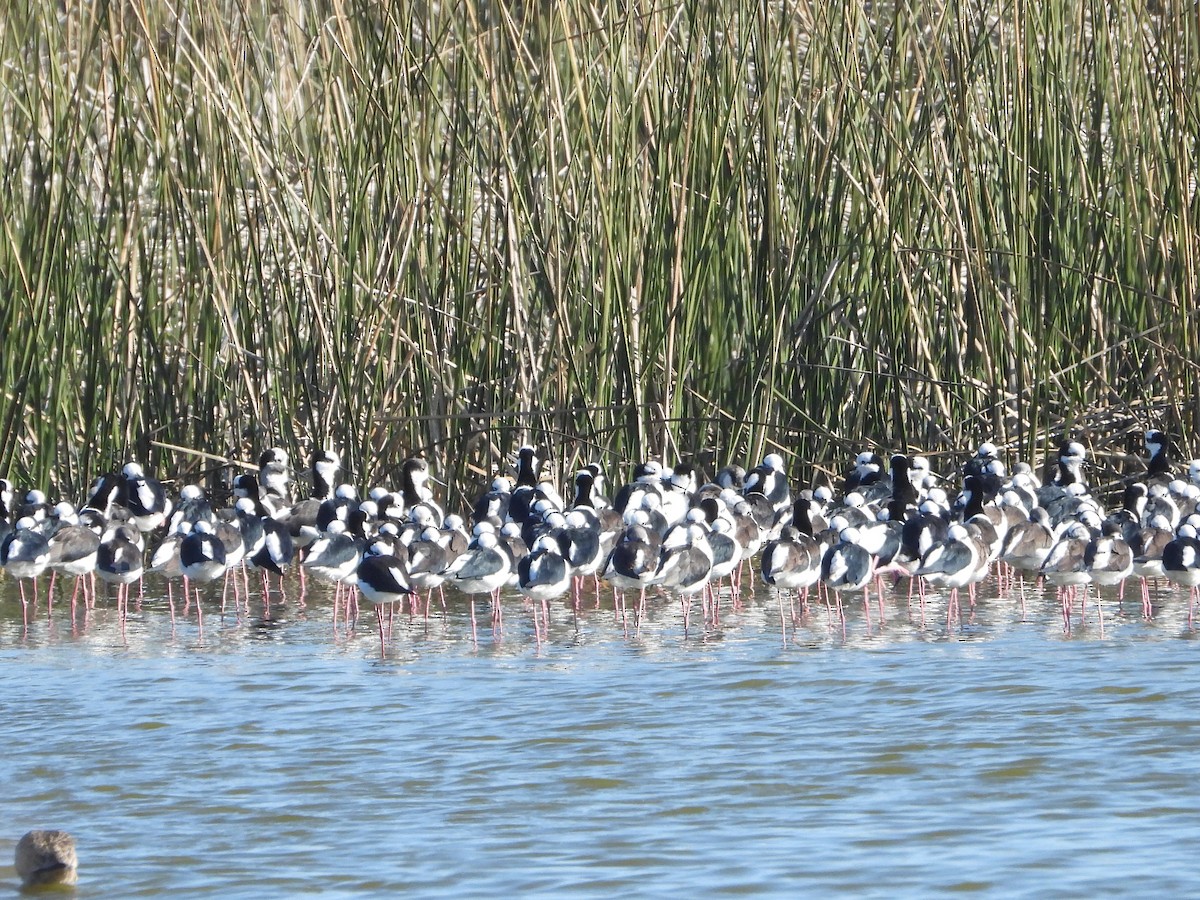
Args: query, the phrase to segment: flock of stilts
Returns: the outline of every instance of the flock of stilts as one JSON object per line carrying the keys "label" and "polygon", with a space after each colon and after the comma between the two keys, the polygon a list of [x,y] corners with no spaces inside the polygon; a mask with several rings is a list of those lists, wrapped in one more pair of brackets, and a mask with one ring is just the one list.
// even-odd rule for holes
{"label": "flock of stilts", "polygon": [[118,586],[118,605],[127,604],[129,587],[148,571],[185,582],[185,597],[195,584],[225,578],[224,592],[249,592],[248,569],[279,575],[296,560],[303,571],[335,583],[348,611],[360,595],[375,605],[383,642],[383,610],[398,602],[426,602],[447,583],[470,595],[489,594],[498,621],[501,590],[516,588],[544,612],[549,601],[572,592],[576,604],[587,579],[606,579],[620,595],[635,590],[641,612],[649,590],[710,602],[723,581],[736,599],[748,563],[769,584],[806,602],[810,588],[822,589],[831,613],[844,593],[861,591],[869,613],[871,585],[886,576],[909,576],[924,601],[926,584],[948,587],[952,614],[961,588],[973,589],[996,568],[1041,577],[1060,588],[1067,623],[1075,593],[1090,584],[1122,586],[1131,575],[1141,577],[1144,613],[1151,615],[1147,578],[1162,578],[1195,591],[1200,582],[1200,460],[1179,477],[1172,472],[1170,439],[1160,431],[1146,432],[1147,472],[1127,483],[1119,509],[1109,512],[1087,486],[1085,447],[1073,441],[1062,444],[1052,475],[1043,483],[1026,463],[1007,471],[995,445],[985,442],[954,477],[936,476],[922,456],[860,454],[838,488],[792,489],[780,455],[772,453],[750,471],[730,465],[707,479],[696,466],[643,463],[610,498],[602,466],[591,464],[575,473],[569,500],[544,476],[534,447],[519,449],[512,474],[497,477],[465,517],[444,512],[434,496],[425,459],[405,460],[398,490],[375,486],[364,499],[352,485],[338,483],[339,458],[328,450],[314,455],[309,496],[298,499],[286,452],[274,448],[261,455],[258,473],[236,478],[231,508],[217,508],[197,485],[187,485],[174,498],[135,462],[97,479],[82,507],[51,502],[37,489],[20,495],[0,478],[0,564],[21,583],[21,594],[46,571],[77,579],[71,602],[95,603],[95,577]]}

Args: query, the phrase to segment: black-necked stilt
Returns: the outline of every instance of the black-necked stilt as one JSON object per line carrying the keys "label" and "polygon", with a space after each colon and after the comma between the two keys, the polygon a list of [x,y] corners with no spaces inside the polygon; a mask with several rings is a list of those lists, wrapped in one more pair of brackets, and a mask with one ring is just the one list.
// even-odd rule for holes
{"label": "black-necked stilt", "polygon": [[281,518],[287,525],[296,548],[307,548],[323,531],[316,523],[322,503],[333,497],[340,467],[340,458],[336,452],[324,450],[313,454],[310,467],[312,489],[309,497],[293,504]]}
{"label": "black-necked stilt", "polygon": [[[212,525],[204,520],[197,521],[190,532],[179,543],[179,556],[180,570],[185,579],[185,593],[188,584],[193,583],[197,584],[210,582],[219,578],[228,570],[224,544],[217,536]],[[200,591],[196,587],[196,603],[200,604]]]}
{"label": "black-necked stilt", "polygon": [[600,492],[596,474],[591,468],[584,468],[577,471],[574,477],[574,492],[570,507],[585,507],[593,509],[602,509],[610,506],[609,502]]}
{"label": "black-necked stilt", "polygon": [[184,486],[180,492],[179,498],[169,518],[169,532],[178,531],[181,523],[188,522],[189,532],[196,522],[205,521],[212,525],[216,523],[216,514],[203,489],[198,485],[190,484]]}
{"label": "black-necked stilt", "polygon": [[1085,552],[1085,563],[1089,568],[1093,583],[1102,586],[1121,585],[1121,593],[1119,599],[1123,599],[1124,582],[1133,572],[1133,554],[1129,545],[1124,539],[1118,529],[1111,525],[1106,527],[1102,534],[1090,541]]}
{"label": "black-necked stilt", "polygon": [[335,616],[337,606],[341,601],[343,588],[354,585],[357,575],[357,570],[368,545],[367,536],[360,532],[351,532],[346,523],[335,521],[330,528],[311,544],[301,562],[301,566],[311,571],[320,578],[334,584]]}
{"label": "black-necked stilt", "polygon": [[1039,493],[1039,504],[1046,509],[1053,525],[1057,527],[1080,520],[1086,510],[1098,513],[1100,506],[1088,491],[1086,485],[1076,482],[1063,488],[1053,485],[1044,486]]}
{"label": "black-necked stilt", "polygon": [[84,588],[85,604],[88,600],[88,592],[85,580],[95,572],[100,539],[95,531],[79,523],[77,515],[71,510],[69,515],[64,514],[59,517],[63,524],[48,538],[51,551],[50,567],[56,571],[76,579],[71,601],[73,605],[82,585]]}
{"label": "black-necked stilt", "polygon": [[50,564],[52,552],[49,542],[43,533],[37,529],[35,521],[29,517],[19,519],[0,545],[0,564],[19,580],[22,604],[27,603],[24,588],[25,579],[34,582],[35,597],[36,601],[36,580]]}
{"label": "black-necked stilt", "polygon": [[1045,580],[1057,587],[1063,606],[1064,621],[1069,624],[1070,608],[1079,586],[1084,586],[1084,605],[1087,598],[1087,586],[1091,583],[1092,577],[1086,561],[1087,548],[1094,535],[1088,527],[1078,522],[1069,525],[1052,548],[1042,565],[1040,571]]}
{"label": "black-necked stilt", "polygon": [[516,562],[507,546],[500,541],[493,525],[489,522],[481,522],[476,527],[474,536],[466,551],[451,563],[446,573],[448,579],[462,592],[472,596],[471,603],[472,628],[475,621],[474,594],[488,594],[491,600],[493,625],[500,621],[499,597],[501,588],[514,576]]}
{"label": "black-necked stilt", "polygon": [[384,653],[383,606],[401,602],[412,593],[413,589],[409,581],[405,564],[399,557],[392,555],[374,555],[369,553],[363,557],[356,570],[356,582],[361,595],[375,606],[380,639],[381,657]]}
{"label": "black-necked stilt", "polygon": [[[359,507],[360,501],[357,489],[353,484],[343,483],[334,490],[333,496],[321,502],[318,508],[315,519],[315,527],[318,533],[327,531],[331,523],[336,520],[346,522],[351,511]],[[289,534],[291,530],[291,525],[289,521]]]}
{"label": "black-necked stilt", "polygon": [[649,518],[644,510],[636,510],[631,515],[631,522],[617,539],[603,574],[604,578],[620,591],[635,590],[639,592],[639,612],[644,609],[646,590],[657,572],[662,538],[658,531],[649,526]]}
{"label": "black-necked stilt", "polygon": [[500,544],[509,554],[513,560],[513,571],[507,583],[510,587],[516,588],[518,580],[516,566],[520,559],[529,554],[529,547],[521,536],[520,526],[513,522],[507,522],[501,528],[497,537]]}
{"label": "black-necked stilt", "polygon": [[1144,482],[1138,481],[1127,485],[1122,494],[1121,508],[1113,512],[1105,519],[1105,523],[1114,525],[1119,528],[1126,540],[1131,540],[1133,536],[1142,526],[1145,520],[1144,513],[1148,497],[1148,485]]}
{"label": "black-necked stilt", "polygon": [[402,499],[401,495],[382,485],[375,485],[368,489],[366,502],[373,504],[374,510],[374,518],[380,521],[388,520],[397,521],[403,518]]}
{"label": "black-necked stilt", "polygon": [[1148,457],[1146,480],[1151,481],[1163,480],[1168,482],[1173,477],[1171,473],[1172,459],[1172,443],[1170,437],[1165,433],[1157,429],[1145,431],[1144,442]]}
{"label": "black-necked stilt", "polygon": [[531,445],[525,445],[519,448],[515,465],[517,487],[534,487],[539,481],[542,463],[537,454],[536,448]]}
{"label": "black-necked stilt", "polygon": [[912,466],[910,458],[902,454],[893,454],[890,460],[891,495],[887,505],[888,517],[891,521],[903,522],[915,514],[919,501],[919,494],[911,479]]}
{"label": "black-necked stilt", "polygon": [[301,564],[322,579],[336,583],[344,583],[355,573],[364,553],[366,541],[360,536],[350,533],[345,522],[338,521],[331,523],[330,529],[310,545],[308,553]]}
{"label": "black-necked stilt", "polygon": [[963,471],[964,482],[970,478],[974,478],[985,502],[989,501],[998,494],[1007,476],[1007,471],[999,455],[999,451],[995,444],[989,441],[981,444],[975,456],[965,464]]}
{"label": "black-necked stilt", "polygon": [[804,534],[795,525],[783,527],[778,538],[767,543],[763,549],[761,559],[761,572],[764,582],[781,590],[799,593],[804,603],[808,590],[820,580],[824,554],[827,547],[822,547],[811,534]]}
{"label": "black-necked stilt", "polygon": [[1087,484],[1083,469],[1087,463],[1087,455],[1085,447],[1078,441],[1068,441],[1061,445],[1052,484],[1059,487],[1065,487],[1075,484],[1081,484],[1086,488]]}
{"label": "black-necked stilt", "polygon": [[737,541],[733,524],[726,518],[719,516],[709,522],[709,531],[707,535],[707,541],[712,557],[712,565],[709,578],[711,582],[718,586],[722,580],[729,578],[732,592],[735,598],[739,595],[739,587],[736,582],[734,575],[744,558],[743,548]]}
{"label": "black-necked stilt", "polygon": [[697,509],[690,512],[682,523],[676,526],[665,536],[661,547],[658,567],[653,580],[671,593],[678,595],[689,595],[701,591],[708,582],[713,562],[712,552],[708,544],[708,532],[707,521],[702,510]]}
{"label": "black-necked stilt", "polygon": [[268,572],[275,573],[280,579],[280,590],[282,595],[284,568],[292,562],[295,554],[294,544],[287,525],[267,516],[260,520],[262,531],[262,541],[253,554],[247,556],[247,561],[254,567],[263,571],[264,598],[268,597],[269,587]]}
{"label": "black-necked stilt", "polygon": [[609,482],[607,473],[601,462],[595,461],[585,465],[583,469],[591,472],[593,476],[593,495],[594,505],[598,508],[602,506],[607,507],[612,505],[608,493]]}
{"label": "black-necked stilt", "polygon": [[434,513],[434,517],[439,527],[444,517],[444,511],[435,501],[433,490],[428,486],[432,478],[428,461],[422,458],[413,457],[405,460],[401,465],[400,478],[400,491],[406,511],[411,516],[414,509],[419,506],[425,507]]}
{"label": "black-necked stilt", "polygon": [[486,593],[495,596],[511,577],[515,563],[508,548],[499,539],[493,526],[487,522],[476,525],[476,533],[468,549],[451,564],[446,573],[461,592],[468,594]]}
{"label": "black-necked stilt", "polygon": [[792,504],[791,491],[785,471],[783,457],[777,453],[769,453],[764,458],[762,463],[747,474],[742,490],[743,494],[759,493],[766,497],[777,515],[790,508]]}
{"label": "black-necked stilt", "polygon": [[1131,550],[1133,554],[1133,573],[1141,579],[1141,584],[1144,615],[1149,618],[1152,614],[1149,579],[1159,579],[1165,577],[1162,558],[1164,549],[1175,537],[1169,522],[1161,516],[1151,520],[1145,527],[1138,530],[1129,540]]}
{"label": "black-necked stilt", "polygon": [[844,495],[840,504],[832,508],[831,525],[834,519],[841,519],[840,528],[864,526],[875,521],[874,511],[869,505],[864,495],[856,490]]}
{"label": "black-necked stilt", "polygon": [[1189,483],[1196,485],[1200,485],[1200,459],[1193,459],[1189,461],[1186,479]]}
{"label": "black-necked stilt", "polygon": [[[529,598],[533,606],[535,631],[539,644],[544,633],[548,634],[549,622],[549,600],[562,596],[570,589],[573,573],[567,555],[569,541],[559,529],[540,533],[531,545],[529,554],[519,561],[517,567],[519,592]],[[540,604],[541,620],[538,611]]]}
{"label": "black-necked stilt", "polygon": [[730,464],[719,469],[714,477],[714,482],[722,488],[741,493],[744,487],[747,473],[743,466],[736,464]]}
{"label": "black-necked stilt", "polygon": [[96,479],[90,487],[84,504],[80,510],[80,518],[85,518],[87,514],[94,513],[106,523],[113,518],[114,509],[121,505],[125,486],[125,479],[120,475],[114,472],[109,472]]}
{"label": "black-necked stilt", "polygon": [[1012,475],[1004,486],[1005,491],[1015,493],[1023,510],[1030,511],[1039,505],[1037,490],[1041,484],[1027,463],[1022,462],[1015,465]]}
{"label": "black-necked stilt", "polygon": [[844,495],[875,483],[884,477],[884,461],[878,454],[871,451],[865,451],[858,454],[854,464],[844,478],[841,493]]}
{"label": "black-necked stilt", "polygon": [[[979,543],[985,554],[985,565],[989,565],[999,556],[1007,526],[1002,518],[994,519],[985,512],[972,516],[963,523],[967,530]],[[988,510],[998,512],[996,507],[989,505]]]}
{"label": "black-necked stilt", "polygon": [[471,517],[473,524],[477,524],[487,521],[498,529],[508,518],[509,505],[511,501],[514,485],[513,480],[505,476],[499,476],[493,480],[488,491],[479,498],[474,504]]}
{"label": "black-necked stilt", "polygon": [[843,615],[841,596],[843,592],[854,592],[859,590],[863,592],[864,609],[869,617],[869,598],[868,587],[874,576],[874,560],[870,553],[858,544],[859,533],[855,527],[846,527],[841,530],[838,541],[827,550],[822,558],[821,579],[827,587],[837,595],[839,615]]}
{"label": "black-necked stilt", "polygon": [[404,561],[406,573],[408,569],[408,546],[412,541],[414,537],[419,535],[420,529],[413,533],[402,534],[400,529],[394,522],[384,522],[373,535],[363,537],[365,548],[365,554],[378,556],[382,555],[395,556]]}
{"label": "black-necked stilt", "polygon": [[243,473],[235,478],[232,485],[233,496],[239,500],[245,500],[252,503],[254,514],[263,517],[273,517],[281,512],[272,499],[265,494],[256,477],[249,473]]}
{"label": "black-necked stilt", "polygon": [[1185,519],[1200,510],[1200,486],[1182,479],[1175,479],[1169,483],[1170,492],[1180,511],[1181,519]]}
{"label": "black-necked stilt", "polygon": [[310,465],[310,476],[312,483],[310,498],[321,501],[332,496],[335,488],[339,482],[338,478],[341,468],[341,460],[339,454],[331,450],[314,451]]}
{"label": "black-necked stilt", "polygon": [[15,504],[16,498],[16,492],[13,484],[8,478],[0,478],[0,521],[10,522],[14,520],[16,508]]}
{"label": "black-necked stilt", "polygon": [[172,507],[171,503],[162,484],[157,480],[146,475],[142,466],[134,461],[123,466],[122,474],[125,480],[123,495],[124,504],[131,514],[132,519],[138,530],[144,533],[155,530],[166,521]]}
{"label": "black-necked stilt", "polygon": [[517,486],[510,496],[507,508],[507,520],[523,527],[534,514],[534,507],[544,499],[533,486]]}
{"label": "black-necked stilt", "polygon": [[434,524],[430,523],[411,539],[407,546],[407,570],[409,583],[418,593],[425,592],[425,613],[428,617],[433,591],[442,587],[446,577],[446,570],[450,561],[444,544],[442,531]]}
{"label": "black-necked stilt", "polygon": [[702,601],[707,621],[708,616],[707,589],[712,576],[713,554],[708,541],[709,527],[701,509],[692,509],[683,522],[671,529],[664,538],[660,551],[658,568],[653,577],[653,582],[669,593],[679,598],[681,602],[685,631],[688,627],[690,614],[690,597],[705,591]]}
{"label": "black-necked stilt", "polygon": [[901,548],[902,522],[885,519],[877,521],[868,521],[856,527],[858,535],[857,543],[874,557],[876,568],[879,569],[890,564]]}
{"label": "black-necked stilt", "polygon": [[582,517],[589,527],[594,528],[598,534],[602,552],[606,558],[623,526],[623,520],[621,514],[613,508],[606,497],[599,493],[596,477],[591,468],[585,468],[578,472],[576,478],[576,490],[573,502],[567,510],[568,514],[575,512],[577,521]]}
{"label": "black-necked stilt", "polygon": [[97,553],[96,573],[104,582],[118,585],[118,606],[123,616],[127,608],[129,586],[142,577],[144,570],[143,545],[139,530],[131,525],[118,525],[109,529],[102,537]]}
{"label": "black-necked stilt", "polygon": [[39,524],[46,521],[52,515],[53,507],[43,490],[33,489],[26,492],[23,500],[17,509],[16,518],[29,518]]}
{"label": "black-necked stilt", "polygon": [[246,545],[245,539],[240,527],[240,521],[234,513],[227,511],[217,522],[214,527],[214,532],[224,547],[227,569],[241,566],[245,557]]}
{"label": "black-necked stilt", "polygon": [[743,549],[743,555],[747,558],[755,556],[771,534],[775,533],[774,528],[766,529],[759,524],[759,518],[755,516],[753,506],[750,501],[732,491],[725,489],[721,495],[724,507],[728,510],[734,526],[734,537]]}
{"label": "black-necked stilt", "polygon": [[770,501],[761,493],[752,492],[743,495],[729,505],[739,514],[751,516],[764,540],[770,539],[776,532],[776,512]]}
{"label": "black-necked stilt", "polygon": [[565,518],[559,510],[546,499],[536,500],[531,507],[521,526],[521,534],[527,545],[532,546],[537,536],[545,532],[551,531],[565,526]]}
{"label": "black-necked stilt", "polygon": [[192,524],[183,520],[150,551],[148,558],[144,556],[145,570],[159,575],[168,580],[168,591],[171,592],[171,581],[182,577],[179,550],[183,540],[191,530]]}
{"label": "black-necked stilt", "polygon": [[563,533],[566,538],[566,556],[573,573],[572,594],[576,606],[581,602],[582,582],[589,577],[595,578],[606,562],[608,555],[607,536],[602,533],[599,518],[591,507],[580,507],[569,510],[564,517]]}
{"label": "black-necked stilt", "polygon": [[1085,554],[1087,546],[1094,536],[1088,528],[1077,522],[1068,526],[1062,533],[1048,554],[1041,568],[1043,574],[1050,583],[1061,586],[1079,585],[1089,583],[1091,578],[1085,562]]}
{"label": "black-necked stilt", "polygon": [[283,569],[294,559],[295,547],[288,523],[259,514],[251,498],[239,498],[234,507],[235,521],[242,535],[244,550],[243,560],[246,565],[262,572],[262,588],[264,602],[269,602],[270,592],[269,573],[274,573],[280,577],[280,592],[283,593]]}
{"label": "black-necked stilt", "polygon": [[694,470],[690,465],[682,464],[673,468],[664,469],[660,495],[660,509],[670,524],[674,525],[683,521],[692,505],[695,492],[698,486]]}
{"label": "black-necked stilt", "polygon": [[937,486],[940,477],[932,471],[932,466],[927,456],[918,454],[910,457],[909,480],[918,493],[918,503],[924,499],[930,489]]}
{"label": "black-necked stilt", "polygon": [[898,559],[908,565],[917,564],[932,547],[946,540],[950,523],[947,513],[936,501],[927,498],[919,507],[917,513],[904,521],[901,528],[901,544]]}
{"label": "black-necked stilt", "polygon": [[925,553],[913,574],[931,583],[950,587],[949,616],[953,616],[958,608],[958,592],[963,586],[973,591],[974,585],[986,577],[988,570],[988,552],[984,544],[964,524],[954,523],[948,528],[945,540],[933,546]]}
{"label": "black-necked stilt", "polygon": [[1023,573],[1039,571],[1056,540],[1046,509],[1036,506],[1032,511],[1029,519],[1012,527],[1007,532],[1000,548],[1000,558],[1008,564]]}
{"label": "black-necked stilt", "polygon": [[974,456],[969,459],[963,466],[963,478],[972,476],[981,477],[992,474],[997,474],[994,466],[999,460],[997,445],[990,441],[986,441],[980,444]]}
{"label": "black-necked stilt", "polygon": [[290,507],[292,503],[291,482],[291,474],[288,454],[282,448],[273,447],[260,454],[258,480],[262,493],[268,497],[276,510]]}
{"label": "black-necked stilt", "polygon": [[1197,540],[1197,533],[1194,527],[1186,523],[1179,528],[1177,536],[1163,548],[1162,564],[1165,577],[1171,583],[1189,588],[1189,624],[1192,620],[1197,590],[1200,585],[1200,540]]}
{"label": "black-necked stilt", "polygon": [[222,576],[227,567],[225,546],[218,538],[212,525],[206,521],[200,519],[180,543],[179,552],[181,573],[190,580],[203,583],[212,581]]}
{"label": "black-necked stilt", "polygon": [[1169,521],[1172,528],[1177,528],[1182,520],[1182,512],[1168,485],[1161,482],[1155,482],[1147,485],[1147,494],[1141,513],[1143,521],[1147,521],[1160,514]]}
{"label": "black-necked stilt", "polygon": [[572,572],[567,556],[569,540],[558,530],[541,533],[530,546],[530,552],[518,562],[518,589],[532,600],[545,602],[565,594],[569,588]]}
{"label": "black-necked stilt", "polygon": [[462,517],[457,514],[449,514],[444,517],[440,528],[441,536],[440,541],[446,551],[447,565],[453,562],[466,550],[473,536],[467,532],[466,525]]}
{"label": "black-necked stilt", "polygon": [[408,594],[415,593],[415,587],[411,582],[408,572],[407,546],[394,534],[383,532],[365,540],[363,552],[360,563],[368,557],[394,557],[401,565],[404,575],[403,583],[408,589]]}
{"label": "black-necked stilt", "polygon": [[643,506],[644,498],[649,495],[661,496],[663,466],[657,461],[651,460],[639,464],[635,467],[632,480],[621,487],[613,498],[613,507],[623,515],[629,511]]}

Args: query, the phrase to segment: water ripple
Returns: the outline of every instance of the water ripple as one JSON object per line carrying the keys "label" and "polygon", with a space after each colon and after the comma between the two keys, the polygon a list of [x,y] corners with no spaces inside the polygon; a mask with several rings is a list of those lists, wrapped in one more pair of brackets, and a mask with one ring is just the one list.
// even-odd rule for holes
{"label": "water ripple", "polygon": [[1064,631],[1060,607],[1031,592],[1025,608],[987,593],[963,623],[946,622],[944,601],[932,594],[923,614],[899,593],[871,623],[852,605],[844,626],[819,606],[780,627],[779,598],[762,592],[706,623],[697,606],[686,630],[676,603],[653,603],[640,627],[620,621],[613,608],[553,608],[548,636],[535,637],[530,611],[515,597],[506,601],[504,628],[470,631],[468,606],[451,597],[445,616],[396,618],[382,659],[373,618],[346,625],[321,595],[260,610],[171,617],[154,591],[123,624],[110,608],[22,619],[20,607],[0,588],[0,690],[6,698],[0,820],[9,824],[0,856],[27,827],[69,827],[80,841],[80,897],[214,897],[412,895],[428,897],[807,894],[1043,896],[1197,893],[1190,841],[1200,816],[1187,801],[1200,769],[1194,749],[1200,703],[1189,687],[1195,659],[1185,600],[1166,598],[1149,622],[1108,602],[1102,635],[1095,616]]}

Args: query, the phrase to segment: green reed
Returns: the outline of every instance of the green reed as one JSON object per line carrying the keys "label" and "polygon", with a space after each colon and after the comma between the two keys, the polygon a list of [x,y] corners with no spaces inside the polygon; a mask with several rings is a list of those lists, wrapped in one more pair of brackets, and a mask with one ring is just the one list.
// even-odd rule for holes
{"label": "green reed", "polygon": [[665,4],[302,3],[288,0],[265,9],[215,0],[157,4],[17,4],[0,29],[0,348],[0,472],[76,494],[94,472],[135,456],[183,478],[214,477],[220,463],[176,447],[244,461],[276,442],[301,457],[318,445],[341,447],[357,481],[385,478],[413,451],[433,456],[454,491],[480,482],[523,441],[539,442],[563,468],[597,457],[617,469],[646,454],[748,460],[781,449],[795,468],[838,465],[857,445],[948,452],[990,435],[1032,459],[1069,431],[1113,453],[1132,449],[1141,427],[1167,426],[1196,451],[1197,156],[1200,148],[1200,57],[1194,4],[975,2],[852,4],[715,0]]}

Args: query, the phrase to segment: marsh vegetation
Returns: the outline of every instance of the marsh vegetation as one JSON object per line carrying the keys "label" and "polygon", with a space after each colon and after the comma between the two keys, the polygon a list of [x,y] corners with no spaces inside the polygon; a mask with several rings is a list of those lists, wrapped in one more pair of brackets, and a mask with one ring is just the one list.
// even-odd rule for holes
{"label": "marsh vegetation", "polygon": [[1150,424],[1176,431],[1190,447],[1200,407],[1196,330],[1200,54],[1195,3],[860,2],[492,3],[223,2],[59,4],[33,0],[13,4],[0,31],[0,472],[73,491],[100,469],[134,455],[170,473],[212,465],[178,446],[246,460],[271,443],[293,450],[335,443],[362,480],[384,476],[413,451],[438,458],[454,483],[492,469],[524,439],[550,446],[553,460],[604,457],[612,464],[654,453],[753,458],[777,448],[794,464],[842,459],[857,444],[936,452],[991,436],[1029,458],[1071,429],[1103,454]]}

